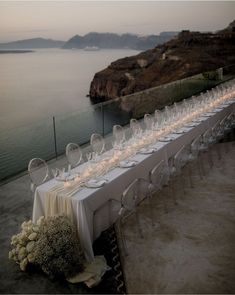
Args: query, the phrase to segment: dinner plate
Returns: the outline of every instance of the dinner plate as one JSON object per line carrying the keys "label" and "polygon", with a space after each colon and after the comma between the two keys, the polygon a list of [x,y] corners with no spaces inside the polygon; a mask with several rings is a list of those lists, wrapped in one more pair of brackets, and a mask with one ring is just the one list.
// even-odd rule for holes
{"label": "dinner plate", "polygon": [[173,132],[175,134],[182,134],[188,132],[187,128],[183,127],[185,128],[181,128]]}
{"label": "dinner plate", "polygon": [[102,180],[104,179],[100,180],[93,179],[89,180],[89,181],[85,183],[85,186],[89,188],[99,188],[103,186],[107,183],[107,180]]}
{"label": "dinner plate", "polygon": [[206,120],[206,117],[200,117],[200,118],[192,120],[193,123],[200,123]]}
{"label": "dinner plate", "polygon": [[227,102],[225,102],[221,105],[226,106],[227,106],[234,103],[235,101],[235,99],[233,99]]}
{"label": "dinner plate", "polygon": [[119,163],[119,167],[122,168],[130,168],[136,166],[137,162],[132,160],[125,160],[127,161],[122,161]]}
{"label": "dinner plate", "polygon": [[158,140],[160,142],[170,142],[174,140],[173,138],[163,138]]}
{"label": "dinner plate", "polygon": [[77,174],[73,174],[69,175],[69,173],[64,173],[54,178],[58,181],[64,182],[67,181],[73,181],[77,176]]}
{"label": "dinner plate", "polygon": [[209,113],[205,113],[200,116],[204,117],[210,117],[214,115],[214,113],[212,112],[207,112]]}
{"label": "dinner plate", "polygon": [[190,123],[192,124],[188,123],[190,124],[185,125],[185,128],[192,128],[198,126],[198,123]]}
{"label": "dinner plate", "polygon": [[166,136],[159,139],[158,141],[161,142],[170,142],[176,139],[177,138],[179,137],[175,134],[174,136],[171,132],[171,135]]}
{"label": "dinner plate", "polygon": [[222,106],[221,108],[217,108],[211,111],[212,113],[216,113],[219,112],[224,109]]}
{"label": "dinner plate", "polygon": [[157,150],[153,148],[143,148],[138,152],[141,154],[151,154],[155,152]]}

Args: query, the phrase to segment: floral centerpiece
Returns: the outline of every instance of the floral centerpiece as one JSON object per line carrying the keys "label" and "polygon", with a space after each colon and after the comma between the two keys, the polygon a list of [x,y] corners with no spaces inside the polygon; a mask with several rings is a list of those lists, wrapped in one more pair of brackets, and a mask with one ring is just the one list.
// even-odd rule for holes
{"label": "floral centerpiece", "polygon": [[51,277],[57,277],[59,276],[70,277],[82,271],[85,260],[75,229],[70,220],[65,216],[55,216],[45,219],[44,217],[40,217],[36,224],[33,224],[31,220],[27,222],[23,222],[21,226],[22,231],[18,234],[13,236],[11,239],[11,243],[12,249],[9,253],[9,258],[13,260],[20,265],[20,269],[23,271],[27,270],[28,264],[34,264],[38,266],[47,274]]}
{"label": "floral centerpiece", "polygon": [[52,278],[59,277],[59,278],[64,277],[69,283],[78,283],[83,282],[90,288],[95,286],[100,282],[103,275],[106,271],[110,269],[107,265],[104,256],[96,256],[93,262],[90,263],[86,262],[83,254],[79,240],[77,236],[75,227],[71,222],[69,218],[63,215],[46,218],[40,217],[35,225],[31,220],[22,223],[21,227],[22,231],[11,238],[11,244],[12,248],[9,253],[9,258],[15,261],[20,267],[21,271],[27,271],[30,265],[35,265],[42,269],[42,271]]}

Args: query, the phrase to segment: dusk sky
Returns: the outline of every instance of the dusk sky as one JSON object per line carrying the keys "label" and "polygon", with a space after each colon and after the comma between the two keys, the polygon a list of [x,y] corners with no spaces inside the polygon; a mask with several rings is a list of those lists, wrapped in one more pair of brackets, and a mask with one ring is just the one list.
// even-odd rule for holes
{"label": "dusk sky", "polygon": [[145,34],[157,34],[163,31],[179,31],[183,29],[187,29],[201,31],[213,31],[221,29],[227,26],[235,17],[235,1],[0,1],[0,42],[6,42],[23,39],[38,37],[66,40],[77,34],[83,35],[91,31],[104,32]]}

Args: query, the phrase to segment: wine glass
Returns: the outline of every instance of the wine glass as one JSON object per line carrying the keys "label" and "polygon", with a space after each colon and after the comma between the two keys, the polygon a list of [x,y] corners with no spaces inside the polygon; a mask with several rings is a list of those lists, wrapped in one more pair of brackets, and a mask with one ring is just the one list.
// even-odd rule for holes
{"label": "wine glass", "polygon": [[123,143],[124,144],[126,138],[125,137],[125,132],[122,126],[118,125],[114,125],[113,128],[113,137],[114,139],[113,144],[113,148],[115,149],[119,149],[120,151],[123,147]]}
{"label": "wine glass", "polygon": [[154,121],[153,116],[149,114],[145,114],[144,117],[144,122],[146,130],[149,131],[153,130]]}
{"label": "wine glass", "polygon": [[51,171],[54,178],[57,178],[59,174],[59,169],[57,168],[52,168]]}
{"label": "wine glass", "polygon": [[137,122],[139,121],[135,119],[131,119],[130,122],[130,128],[133,136],[136,138],[140,137],[142,132],[142,129],[139,122]]}

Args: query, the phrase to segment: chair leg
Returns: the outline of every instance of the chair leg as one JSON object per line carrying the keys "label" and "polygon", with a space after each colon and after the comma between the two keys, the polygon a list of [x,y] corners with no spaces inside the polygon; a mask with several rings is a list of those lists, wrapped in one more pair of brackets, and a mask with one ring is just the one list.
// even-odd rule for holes
{"label": "chair leg", "polygon": [[171,186],[170,184],[171,190],[171,194],[173,197],[174,204],[177,205],[176,194],[176,190],[175,179],[173,179],[169,182],[171,182]]}
{"label": "chair leg", "polygon": [[221,154],[221,150],[220,145],[218,142],[215,147],[216,148],[217,158],[220,162],[221,159],[222,157]]}
{"label": "chair leg", "polygon": [[188,168],[189,183],[191,188],[194,188],[192,176],[192,170],[191,163],[189,163]]}
{"label": "chair leg", "polygon": [[199,161],[200,159],[200,165],[202,173],[202,176],[206,176],[205,166],[204,163],[203,154],[201,155]]}
{"label": "chair leg", "polygon": [[164,197],[163,203],[164,209],[164,211],[167,215],[168,212],[167,201],[169,198],[169,194],[168,185],[166,184],[164,185],[163,185],[162,189],[166,188],[165,189],[166,193],[166,197]]}
{"label": "chair leg", "polygon": [[140,237],[143,238],[143,235],[142,230],[140,224],[140,220],[139,215],[136,209],[134,213],[136,219],[136,223],[137,225]]}
{"label": "chair leg", "polygon": [[185,187],[185,179],[183,174],[181,172],[181,175],[179,176],[181,179],[182,186],[182,190],[184,195],[186,194]]}
{"label": "chair leg", "polygon": [[153,206],[151,205],[152,193],[148,193],[150,194],[147,196],[148,201],[148,205],[149,209],[150,217],[152,225],[156,224],[154,222]]}
{"label": "chair leg", "polygon": [[213,165],[213,160],[211,151],[210,148],[207,152],[207,156],[210,169],[211,168],[212,168],[214,164]]}
{"label": "chair leg", "polygon": [[199,158],[195,161],[197,161],[197,167],[199,174],[200,179],[202,180],[203,178],[203,173],[201,165],[201,159]]}

